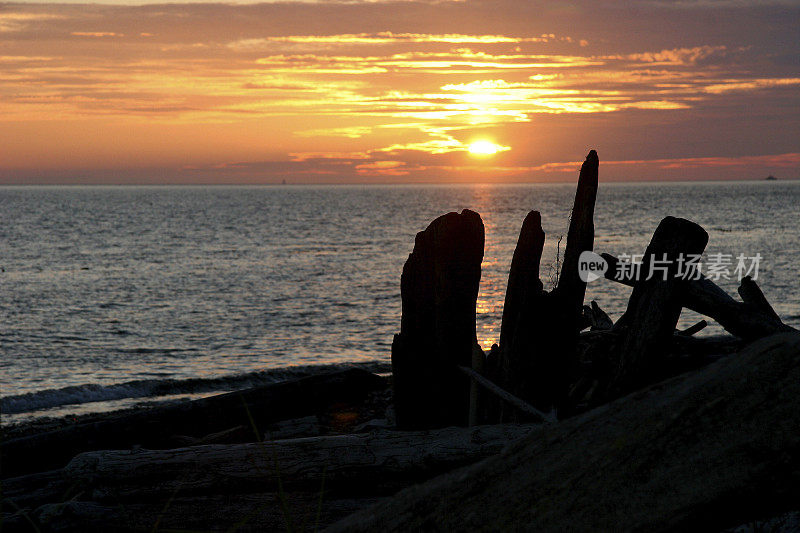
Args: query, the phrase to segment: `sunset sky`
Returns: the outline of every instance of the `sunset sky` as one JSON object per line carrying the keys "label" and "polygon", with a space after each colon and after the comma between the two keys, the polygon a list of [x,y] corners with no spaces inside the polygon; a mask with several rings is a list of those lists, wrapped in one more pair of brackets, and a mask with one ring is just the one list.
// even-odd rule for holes
{"label": "sunset sky", "polygon": [[546,2],[516,0],[359,2],[206,3],[0,4],[0,183],[149,183],[536,182],[574,180],[583,157],[593,147],[601,157],[601,180],[631,180],[800,178],[800,3],[740,1]]}

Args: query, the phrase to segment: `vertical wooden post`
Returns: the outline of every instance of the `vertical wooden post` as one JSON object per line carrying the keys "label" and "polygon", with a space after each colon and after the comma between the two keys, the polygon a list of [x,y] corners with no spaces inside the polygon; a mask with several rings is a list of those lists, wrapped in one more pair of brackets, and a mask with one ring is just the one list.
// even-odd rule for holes
{"label": "vertical wooden post", "polygon": [[404,265],[401,281],[402,309],[401,332],[395,336],[392,348],[392,361],[394,385],[394,400],[398,426],[407,429],[423,429],[456,425],[467,426],[469,417],[469,379],[457,370],[458,366],[471,366],[473,349],[476,344],[476,308],[484,246],[484,227],[479,214],[464,209],[460,214],[454,212],[438,217],[423,231],[417,234],[413,251]]}
{"label": "vertical wooden post", "polygon": [[[469,419],[468,425],[472,427],[479,424],[480,403],[480,390],[476,380],[473,377],[470,381],[470,396]],[[483,351],[477,343],[472,351],[472,369],[479,374],[483,374],[484,369],[485,355]]]}

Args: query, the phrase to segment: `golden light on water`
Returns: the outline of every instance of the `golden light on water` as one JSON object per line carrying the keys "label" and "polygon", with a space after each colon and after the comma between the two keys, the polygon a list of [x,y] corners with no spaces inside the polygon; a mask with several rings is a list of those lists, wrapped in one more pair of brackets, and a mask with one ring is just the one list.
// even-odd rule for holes
{"label": "golden light on water", "polygon": [[510,147],[499,145],[487,140],[479,140],[472,143],[468,146],[468,152],[473,155],[480,156],[486,156],[493,155],[499,152],[509,150]]}

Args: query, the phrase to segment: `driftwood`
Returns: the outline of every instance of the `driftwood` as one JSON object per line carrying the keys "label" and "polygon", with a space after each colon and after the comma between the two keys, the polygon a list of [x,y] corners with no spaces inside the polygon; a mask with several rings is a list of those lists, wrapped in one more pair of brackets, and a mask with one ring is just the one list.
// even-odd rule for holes
{"label": "driftwood", "polygon": [[751,276],[745,276],[740,282],[738,292],[744,303],[752,305],[764,314],[778,321],[781,319],[769,303],[760,288]]}
{"label": "driftwood", "polygon": [[[542,411],[549,411],[555,407],[562,407],[567,394],[569,379],[576,361],[577,335],[582,323],[583,302],[586,284],[579,276],[578,264],[581,253],[592,249],[594,236],[593,214],[598,184],[598,156],[592,149],[581,167],[570,222],[563,263],[556,288],[550,293],[543,291],[539,275],[539,263],[545,238],[538,211],[529,213],[524,222],[513,258],[509,276],[498,355],[498,370],[491,377],[502,387]],[[502,411],[503,420],[516,420],[516,414]]]}
{"label": "driftwood", "polygon": [[107,449],[123,449],[138,445],[151,448],[170,448],[190,437],[199,438],[238,426],[252,428],[242,434],[246,440],[254,440],[252,422],[262,431],[270,423],[317,413],[323,411],[336,402],[357,401],[363,399],[369,392],[386,388],[386,379],[360,369],[356,368],[299,379],[206,398],[171,406],[156,408],[117,417],[110,417],[99,422],[81,424],[41,434],[4,441],[0,447],[3,458],[2,477],[8,477],[62,467],[78,453],[90,450]]}
{"label": "driftwood", "polygon": [[[468,426],[471,427],[479,425],[481,421],[481,404],[486,402],[484,396],[480,388],[476,377],[472,377],[470,381],[469,410],[469,417]],[[486,361],[486,355],[477,343],[473,348],[472,357],[472,367],[468,370],[476,376],[482,378],[485,371]]]}
{"label": "driftwood", "polygon": [[568,398],[570,385],[578,363],[578,352],[577,335],[581,329],[583,305],[587,283],[579,277],[579,259],[582,253],[593,250],[594,226],[593,219],[598,183],[599,160],[596,152],[591,150],[581,167],[571,215],[562,268],[557,285],[551,294],[549,329],[550,333],[543,344],[544,356],[551,362],[542,369],[547,371],[537,378],[537,386],[542,387],[550,396],[551,403],[557,408],[559,417],[569,416],[573,409]]}
{"label": "driftwood", "polygon": [[[699,279],[688,280],[683,294],[683,304],[686,308],[711,318],[718,322],[726,331],[745,340],[753,340],[777,333],[796,331],[795,329],[783,323],[774,312],[766,312],[763,305],[736,301],[712,281],[701,275]],[[609,254],[600,254],[609,265],[605,278],[632,286],[636,280],[615,277],[619,262],[617,258]],[[745,294],[754,292],[753,286],[763,295],[753,280],[745,282],[749,287],[744,290]]]}
{"label": "driftwood", "polygon": [[524,219],[513,255],[509,273],[502,317],[499,346],[512,346],[515,332],[519,326],[525,327],[524,323],[520,324],[523,312],[533,304],[532,299],[537,297],[543,288],[539,276],[540,262],[545,239],[545,235],[542,229],[540,212],[530,211]]}
{"label": "driftwood", "polygon": [[473,379],[477,386],[479,385],[510,405],[530,416],[539,422],[543,422],[552,423],[556,421],[554,417],[548,414],[543,413],[520,399],[512,395],[495,384],[474,370],[466,367],[458,367],[463,373]]}
{"label": "driftwood", "polygon": [[373,495],[390,493],[398,488],[497,453],[510,441],[529,433],[531,426],[507,425],[470,428],[451,428],[412,432],[380,431],[366,434],[327,436],[258,443],[202,446],[169,450],[140,450],[87,452],[76,457],[62,470],[66,478],[84,483],[97,501],[163,496],[177,490],[187,494],[219,491],[229,493],[276,489],[278,475],[285,489],[318,487],[324,478],[328,493],[366,494]]}
{"label": "driftwood", "polygon": [[[489,378],[526,402],[540,405],[547,402],[541,388],[537,386],[536,378],[544,372],[538,365],[542,362],[541,355],[534,353],[535,346],[541,342],[543,334],[542,326],[548,318],[544,314],[548,297],[539,278],[539,267],[545,236],[541,226],[541,218],[538,212],[530,211],[524,220],[513,256],[510,269],[501,326],[500,338],[496,366],[489,364]],[[499,420],[503,411],[503,404],[495,400],[489,403],[492,407],[490,415],[491,422]],[[505,419],[514,419],[513,415],[506,414]]]}
{"label": "driftwood", "polygon": [[10,515],[2,525],[5,533],[41,531],[46,532],[87,532],[108,533],[166,531],[182,532],[193,531],[235,531],[239,533],[274,531],[315,531],[383,499],[378,497],[344,498],[320,498],[320,490],[306,493],[290,493],[270,492],[230,495],[176,496],[164,501],[151,502],[101,503],[85,501],[73,501],[44,505],[29,513]]}
{"label": "driftwood", "polygon": [[586,282],[579,277],[579,258],[582,253],[593,249],[594,237],[594,225],[593,220],[595,204],[598,187],[598,174],[599,160],[595,150],[591,150],[587,156],[581,168],[569,226],[562,268],[555,291],[561,301],[565,311],[562,320],[567,320],[575,335],[582,310],[586,287]]}
{"label": "driftwood", "polygon": [[[312,494],[324,489],[325,499],[374,498],[391,494],[401,488],[498,453],[508,443],[529,433],[533,426],[506,425],[410,432],[381,431],[367,434],[330,436],[258,443],[200,446],[167,450],[131,450],[87,452],[76,457],[62,470],[4,480],[4,498],[14,507],[25,508],[31,514],[53,513],[52,504],[60,504],[75,497],[83,508],[99,505],[100,518],[109,530],[120,514],[111,513],[103,519],[106,508],[122,504],[124,508],[157,504],[163,508],[166,500],[177,497],[202,502],[223,494],[232,500],[263,493]],[[194,512],[213,521],[216,510],[198,504]],[[271,513],[278,506],[273,501]]]}
{"label": "driftwood", "polygon": [[702,320],[689,327],[682,330],[677,331],[676,333],[683,336],[691,336],[706,328],[708,326],[708,322],[706,320]]}
{"label": "driftwood", "polygon": [[611,384],[612,395],[632,390],[637,385],[648,382],[652,377],[652,372],[665,358],[682,309],[686,281],[677,277],[676,266],[680,254],[689,255],[702,254],[708,241],[708,234],[697,224],[687,220],[673,217],[666,217],[660,222],[644,254],[642,265],[643,276],[635,283],[625,313],[618,323],[623,325],[625,333],[620,344],[615,375]]}
{"label": "driftwood", "polygon": [[394,399],[398,427],[410,429],[441,427],[452,425],[468,425],[469,380],[457,371],[457,365],[471,366],[473,348],[476,344],[476,305],[484,245],[484,227],[479,214],[465,209],[461,214],[451,213],[438,217],[423,231],[417,234],[413,251],[404,265],[401,280],[402,311],[401,332],[395,336],[392,346],[392,359]]}
{"label": "driftwood", "polygon": [[800,335],[791,332],[762,339],[735,356],[728,357],[698,372],[682,375],[579,416],[537,430],[496,457],[405,490],[392,498],[343,520],[329,531],[497,530],[566,531],[716,531],[795,508],[800,498],[800,432]]}
{"label": "driftwood", "polygon": [[589,326],[591,331],[599,331],[610,330],[613,326],[613,322],[609,316],[599,306],[596,301],[592,300],[590,306],[583,306],[583,313],[584,327]]}

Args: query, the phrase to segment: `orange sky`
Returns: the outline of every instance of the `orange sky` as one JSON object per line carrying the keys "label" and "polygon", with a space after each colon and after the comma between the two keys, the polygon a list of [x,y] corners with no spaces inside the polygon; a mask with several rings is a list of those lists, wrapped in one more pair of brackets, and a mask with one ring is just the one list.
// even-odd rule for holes
{"label": "orange sky", "polygon": [[605,180],[683,179],[759,179],[771,174],[784,178],[800,178],[800,7],[788,2],[695,1],[691,2],[647,1],[632,3],[468,1],[144,5],[0,4],[0,183],[239,183],[521,181],[571,181],[589,148],[599,150]]}

